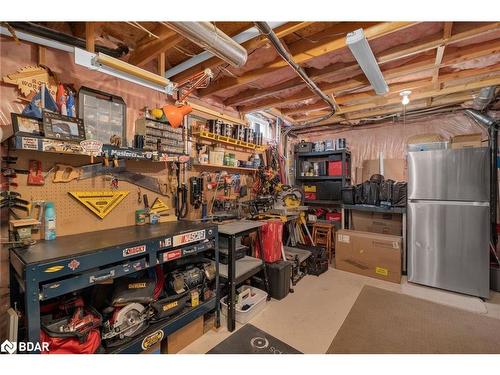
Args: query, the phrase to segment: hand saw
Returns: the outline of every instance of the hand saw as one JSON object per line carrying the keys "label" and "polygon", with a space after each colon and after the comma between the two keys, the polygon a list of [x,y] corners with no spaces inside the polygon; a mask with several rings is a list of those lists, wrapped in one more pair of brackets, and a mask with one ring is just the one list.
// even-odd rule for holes
{"label": "hand saw", "polygon": [[107,167],[102,164],[92,164],[79,167],[81,171],[78,180],[91,178],[100,175],[112,175],[120,181],[125,181],[149,190],[161,195],[168,195],[161,190],[159,182],[157,178],[133,172],[126,171],[125,160],[118,160],[118,166],[114,167]]}

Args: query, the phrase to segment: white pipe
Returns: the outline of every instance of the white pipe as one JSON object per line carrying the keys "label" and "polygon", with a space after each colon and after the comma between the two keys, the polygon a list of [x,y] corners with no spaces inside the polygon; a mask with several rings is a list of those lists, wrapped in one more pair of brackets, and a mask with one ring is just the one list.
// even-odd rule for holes
{"label": "white pipe", "polygon": [[[53,48],[67,52],[74,53],[74,48],[73,46],[56,41],[38,36],[21,31],[16,30],[15,35],[18,39],[30,42],[48,47]],[[10,37],[14,37],[8,29],[4,27],[0,26],[0,34],[5,35]]]}
{"label": "white pipe", "polygon": [[[205,51],[177,65],[166,71],[165,76],[167,78],[174,76],[184,71],[205,61],[214,56],[215,55],[208,51]],[[260,34],[259,30],[255,26],[248,29],[233,37],[232,39],[239,44],[241,44],[256,37]],[[287,22],[270,22],[269,24],[272,29],[282,26]]]}

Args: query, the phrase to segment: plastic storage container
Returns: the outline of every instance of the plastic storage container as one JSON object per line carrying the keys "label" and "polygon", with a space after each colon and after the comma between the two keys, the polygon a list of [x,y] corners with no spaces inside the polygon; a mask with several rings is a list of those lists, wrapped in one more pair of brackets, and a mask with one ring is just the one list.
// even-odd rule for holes
{"label": "plastic storage container", "polygon": [[209,152],[209,164],[222,166],[223,165],[224,157],[224,149],[222,148],[215,148]]}
{"label": "plastic storage container", "polygon": [[287,296],[290,290],[290,286],[292,273],[292,263],[287,261],[278,261],[278,262],[266,264],[266,268],[269,280],[269,284],[270,294],[273,299],[281,300]]}
{"label": "plastic storage container", "polygon": [[[238,292],[242,298],[240,302],[236,304],[235,313],[236,311],[235,318],[240,324],[245,324],[262,311],[265,306],[266,301],[267,297],[267,293],[261,290],[254,287],[247,286],[243,286],[238,288]],[[223,316],[227,317],[227,295],[221,301],[221,309]],[[248,309],[244,310],[241,308],[246,305],[251,305]]]}

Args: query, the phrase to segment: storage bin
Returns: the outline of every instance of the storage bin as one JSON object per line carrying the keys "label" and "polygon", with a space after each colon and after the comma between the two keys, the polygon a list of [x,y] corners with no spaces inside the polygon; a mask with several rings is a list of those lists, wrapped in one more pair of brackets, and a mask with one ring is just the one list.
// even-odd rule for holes
{"label": "storage bin", "polygon": [[209,152],[209,163],[212,165],[217,165],[221,166],[223,165],[224,157],[224,149],[222,148],[215,148]]}
{"label": "storage bin", "polygon": [[[236,303],[235,314],[235,320],[242,324],[245,324],[255,317],[259,313],[264,309],[266,302],[267,297],[267,293],[257,288],[245,285],[237,289],[239,294],[245,293],[244,299],[243,297],[240,303]],[[221,311],[223,316],[227,318],[227,295],[221,301]],[[246,310],[242,310],[242,306],[247,305],[252,305]],[[249,290],[249,292],[245,291]]]}
{"label": "storage bin", "polygon": [[[328,175],[331,176],[342,176],[342,162],[340,161],[329,161],[328,164]],[[345,170],[347,174],[347,163],[345,163]]]}

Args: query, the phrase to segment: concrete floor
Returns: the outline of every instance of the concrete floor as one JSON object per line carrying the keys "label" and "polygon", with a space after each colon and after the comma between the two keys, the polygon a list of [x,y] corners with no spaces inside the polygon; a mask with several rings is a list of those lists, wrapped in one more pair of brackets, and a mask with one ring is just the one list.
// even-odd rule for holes
{"label": "concrete floor", "polygon": [[[354,274],[330,268],[327,272],[318,277],[314,276],[306,276],[295,287],[295,292],[280,301],[270,300],[264,310],[253,319],[251,323],[302,352],[310,354],[318,354],[325,353],[349,312],[364,285],[370,285],[392,291],[405,294],[500,319],[500,293],[492,292],[488,301],[484,303],[481,299],[409,283],[405,277],[400,285]],[[210,331],[182,350],[179,354],[200,354],[205,353],[230,335],[226,328],[224,323],[218,331]],[[237,329],[242,326],[237,323]]]}

